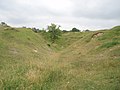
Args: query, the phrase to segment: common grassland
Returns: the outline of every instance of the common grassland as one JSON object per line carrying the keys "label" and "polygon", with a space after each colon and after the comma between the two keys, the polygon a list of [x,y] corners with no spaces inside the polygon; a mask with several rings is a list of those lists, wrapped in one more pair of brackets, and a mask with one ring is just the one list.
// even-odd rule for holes
{"label": "common grassland", "polygon": [[[85,32],[69,32],[63,33],[61,37],[53,44],[49,45],[51,46],[46,45],[50,42],[43,38],[42,34],[38,33],[34,33],[31,29],[24,28],[4,29],[6,28],[1,26],[0,29],[0,90],[120,90],[120,27],[118,26],[108,30],[95,31]],[[103,34],[92,37],[93,33],[94,34],[99,32],[103,32],[101,33]]]}

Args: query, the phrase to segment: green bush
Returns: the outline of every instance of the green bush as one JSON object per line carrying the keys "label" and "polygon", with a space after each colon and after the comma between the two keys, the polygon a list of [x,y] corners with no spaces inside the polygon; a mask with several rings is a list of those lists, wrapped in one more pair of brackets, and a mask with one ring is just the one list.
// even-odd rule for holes
{"label": "green bush", "polygon": [[57,38],[58,39],[61,35],[61,33],[60,26],[54,25],[56,24],[50,24],[52,25],[48,26],[48,33],[50,34],[50,38],[52,42],[53,44]]}

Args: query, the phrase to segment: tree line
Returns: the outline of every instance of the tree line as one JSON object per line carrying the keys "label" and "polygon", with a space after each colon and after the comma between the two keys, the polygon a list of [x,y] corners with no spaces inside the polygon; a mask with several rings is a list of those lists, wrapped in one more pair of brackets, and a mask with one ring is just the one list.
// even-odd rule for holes
{"label": "tree line", "polygon": [[[61,30],[60,27],[62,26],[58,25],[51,23],[52,24],[48,26],[47,29],[42,28],[44,29],[41,30],[36,28],[29,28],[31,29],[36,33],[38,33],[43,32],[41,33],[48,37],[51,41],[53,43],[55,43],[56,40],[60,38],[59,37],[63,34],[61,33],[72,32],[80,32],[82,31],[78,29],[74,27],[75,28],[71,28],[73,29],[68,31],[66,30]],[[1,22],[1,24],[0,25],[5,27],[8,26],[5,22]],[[26,28],[24,25],[22,28]],[[87,30],[85,31],[90,31],[88,30]]]}

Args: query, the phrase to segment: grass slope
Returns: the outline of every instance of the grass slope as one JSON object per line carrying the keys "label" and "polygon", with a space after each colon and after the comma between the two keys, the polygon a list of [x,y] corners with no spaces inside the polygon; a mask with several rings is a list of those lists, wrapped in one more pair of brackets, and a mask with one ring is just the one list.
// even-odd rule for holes
{"label": "grass slope", "polygon": [[[68,32],[61,35],[63,36],[54,44],[51,47],[47,46],[47,41],[43,39],[43,38],[39,33],[35,33],[29,29],[22,28],[8,29],[6,31],[5,27],[0,27],[0,90],[119,90],[120,88],[120,27],[118,26],[108,30],[89,32],[78,32],[76,33],[72,32]],[[102,34],[95,34],[99,32],[102,32]]]}

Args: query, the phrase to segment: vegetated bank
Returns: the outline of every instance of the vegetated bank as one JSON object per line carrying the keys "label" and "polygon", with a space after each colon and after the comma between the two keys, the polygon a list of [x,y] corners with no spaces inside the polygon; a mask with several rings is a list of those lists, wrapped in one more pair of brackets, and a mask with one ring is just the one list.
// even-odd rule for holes
{"label": "vegetated bank", "polygon": [[50,40],[46,40],[49,38],[45,38],[41,32],[37,33],[33,32],[31,29],[25,28],[14,28],[2,26],[0,26],[0,89],[3,90],[119,90],[120,88],[120,26],[118,26],[108,30],[93,31],[85,32],[68,32],[62,33],[61,37],[58,39],[52,44],[51,45]]}

